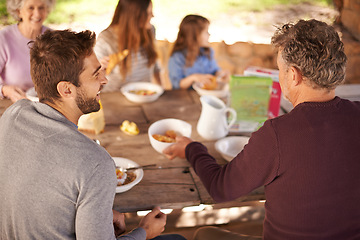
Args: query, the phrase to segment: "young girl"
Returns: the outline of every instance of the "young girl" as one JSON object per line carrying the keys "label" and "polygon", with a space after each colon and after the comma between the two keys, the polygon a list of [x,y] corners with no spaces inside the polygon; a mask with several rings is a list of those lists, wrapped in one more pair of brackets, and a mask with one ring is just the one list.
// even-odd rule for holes
{"label": "young girl", "polygon": [[187,15],[182,21],[180,25],[178,35],[174,45],[168,65],[169,73],[169,77],[171,81],[173,89],[188,89],[195,82],[200,82],[205,85],[210,84],[215,75],[223,81],[228,81],[230,74],[226,71],[222,71],[217,64],[214,58],[214,52],[212,48],[210,48],[208,28],[210,21],[203,17],[198,15]]}
{"label": "young girl", "polygon": [[[149,23],[153,16],[152,5],[152,0],[119,0],[111,23],[108,28],[103,31],[99,34],[95,48],[95,52],[104,68],[109,67],[111,71],[107,71],[109,75],[107,75],[108,83],[104,86],[104,91],[118,91],[124,83],[129,82],[146,81],[151,82],[153,77],[158,84],[161,84],[160,73],[160,69],[156,63],[157,55],[154,42],[155,38],[154,36],[155,32],[154,27]],[[126,52],[126,57],[116,64],[113,70],[109,65],[110,55]]]}

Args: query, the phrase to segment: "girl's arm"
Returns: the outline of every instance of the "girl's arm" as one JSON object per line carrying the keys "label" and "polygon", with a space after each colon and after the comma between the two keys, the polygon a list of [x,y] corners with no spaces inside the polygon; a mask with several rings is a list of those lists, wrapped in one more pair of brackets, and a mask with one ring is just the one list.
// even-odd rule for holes
{"label": "girl's arm", "polygon": [[193,83],[195,82],[199,82],[204,85],[209,84],[212,82],[212,79],[214,76],[210,74],[193,74],[180,80],[180,88],[182,89],[186,89],[190,88]]}
{"label": "girl's arm", "polygon": [[188,76],[185,76],[185,59],[184,55],[180,52],[176,52],[170,57],[168,65],[169,75],[173,89],[186,89],[190,88],[193,83],[196,82],[200,82],[203,84],[209,84],[214,76],[210,74],[192,74]]}

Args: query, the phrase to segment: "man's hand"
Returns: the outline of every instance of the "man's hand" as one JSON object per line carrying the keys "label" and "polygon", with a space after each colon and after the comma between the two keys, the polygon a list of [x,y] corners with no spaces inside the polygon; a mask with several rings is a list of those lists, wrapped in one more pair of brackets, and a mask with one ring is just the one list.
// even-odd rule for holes
{"label": "man's hand", "polygon": [[13,102],[15,102],[21,99],[27,98],[23,90],[20,88],[16,86],[8,85],[4,85],[2,89],[3,96],[8,98]]}
{"label": "man's hand", "polygon": [[170,160],[175,158],[176,157],[185,158],[185,149],[188,144],[192,142],[193,141],[189,138],[181,136],[182,137],[176,137],[176,143],[175,143],[163,150],[163,152],[166,156],[166,157],[170,159]]}
{"label": "man's hand", "polygon": [[146,232],[146,239],[151,239],[159,235],[164,231],[166,222],[166,216],[165,214],[161,212],[159,207],[156,207],[142,219],[139,224],[139,227],[142,227]]}
{"label": "man's hand", "polygon": [[114,227],[115,237],[117,237],[122,234],[126,231],[125,219],[125,215],[124,214],[117,211],[113,210],[113,223]]}

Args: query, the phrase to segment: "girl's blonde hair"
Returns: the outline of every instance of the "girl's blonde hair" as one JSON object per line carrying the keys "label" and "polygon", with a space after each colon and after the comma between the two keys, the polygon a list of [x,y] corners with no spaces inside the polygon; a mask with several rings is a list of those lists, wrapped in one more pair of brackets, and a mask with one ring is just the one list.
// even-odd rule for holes
{"label": "girl's blonde hair", "polygon": [[154,29],[146,29],[146,23],[148,16],[147,10],[152,0],[119,0],[110,26],[114,28],[118,38],[118,51],[128,50],[130,54],[122,61],[119,64],[122,75],[124,79],[128,73],[131,72],[131,52],[138,52],[142,48],[143,52],[141,53],[147,56],[149,67],[154,64],[157,58],[154,41]]}
{"label": "girl's blonde hair", "polygon": [[[172,56],[176,52],[180,51],[187,50],[186,59],[185,65],[188,67],[192,66],[196,59],[200,53],[200,47],[198,39],[203,30],[210,24],[209,20],[199,15],[186,15],[180,25],[178,35],[171,53]],[[205,47],[205,55],[210,58],[210,49]]]}

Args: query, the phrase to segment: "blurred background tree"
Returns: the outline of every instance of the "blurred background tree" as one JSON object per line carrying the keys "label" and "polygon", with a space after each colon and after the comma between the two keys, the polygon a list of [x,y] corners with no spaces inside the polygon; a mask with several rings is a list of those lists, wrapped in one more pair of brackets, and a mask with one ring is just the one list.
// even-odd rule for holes
{"label": "blurred background tree", "polygon": [[[233,14],[237,12],[248,12],[255,11],[260,12],[280,4],[285,5],[296,4],[310,1],[306,0],[254,0],[250,1],[246,0],[153,0],[154,7],[154,11],[167,13],[170,16],[185,15],[193,12],[197,12],[210,18],[210,16],[215,17],[222,13],[226,13]],[[57,0],[55,8],[48,18],[46,23],[55,24],[62,24],[76,22],[91,21],[93,16],[99,16],[113,12],[117,4],[117,0],[103,0],[100,2],[97,0]],[[6,10],[6,0],[0,0],[0,22],[3,26],[15,22],[9,16]],[[326,6],[332,5],[332,0],[310,0],[311,4]]]}

